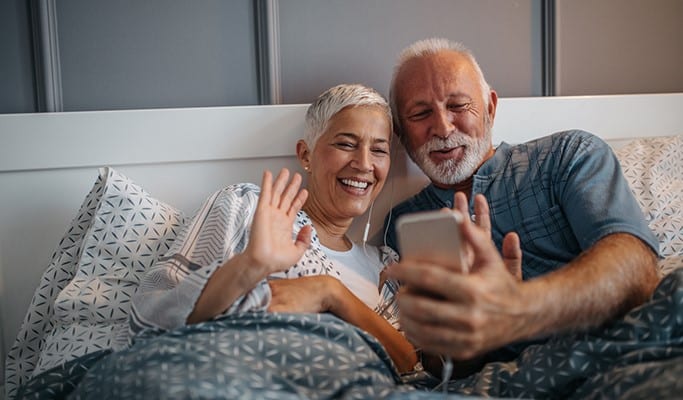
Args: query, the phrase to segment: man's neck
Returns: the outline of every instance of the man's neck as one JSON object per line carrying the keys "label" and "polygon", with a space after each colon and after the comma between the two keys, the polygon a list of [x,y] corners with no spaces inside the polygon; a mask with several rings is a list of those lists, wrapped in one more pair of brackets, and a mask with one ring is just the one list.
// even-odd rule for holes
{"label": "man's neck", "polygon": [[449,185],[445,185],[437,182],[433,182],[434,186],[440,189],[448,190],[452,190],[456,192],[464,192],[469,200],[471,194],[473,183],[473,176],[470,177],[463,181],[455,184]]}

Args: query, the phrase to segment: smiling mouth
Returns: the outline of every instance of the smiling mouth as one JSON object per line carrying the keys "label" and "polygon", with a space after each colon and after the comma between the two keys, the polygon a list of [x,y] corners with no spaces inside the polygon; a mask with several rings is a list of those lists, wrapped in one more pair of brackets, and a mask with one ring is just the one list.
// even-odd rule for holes
{"label": "smiling mouth", "polygon": [[464,146],[455,146],[457,147],[446,148],[433,150],[429,152],[430,157],[440,160],[458,158],[464,154],[465,148]]}
{"label": "smiling mouth", "polygon": [[370,182],[354,180],[346,178],[345,179],[341,179],[339,180],[343,185],[348,186],[352,188],[360,190],[364,190],[368,188],[370,184],[368,183]]}

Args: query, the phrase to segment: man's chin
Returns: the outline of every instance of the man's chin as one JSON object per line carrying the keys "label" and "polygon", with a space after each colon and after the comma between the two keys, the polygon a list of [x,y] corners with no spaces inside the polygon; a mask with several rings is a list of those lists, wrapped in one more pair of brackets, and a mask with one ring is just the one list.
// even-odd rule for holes
{"label": "man's chin", "polygon": [[426,176],[435,184],[443,186],[449,186],[458,184],[468,179],[470,175],[463,172],[461,168],[449,168],[445,166],[430,163],[426,165],[417,164]]}

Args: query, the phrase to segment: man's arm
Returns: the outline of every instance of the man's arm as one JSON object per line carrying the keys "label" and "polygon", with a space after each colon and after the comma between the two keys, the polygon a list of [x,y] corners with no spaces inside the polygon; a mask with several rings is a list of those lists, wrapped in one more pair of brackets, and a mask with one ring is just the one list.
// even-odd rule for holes
{"label": "man's arm", "polygon": [[523,284],[521,291],[526,318],[530,323],[520,339],[524,339],[598,326],[625,313],[632,308],[643,303],[651,295],[659,280],[656,268],[656,256],[650,247],[634,236],[622,232],[606,236],[563,268]]}
{"label": "man's arm", "polygon": [[652,250],[640,240],[628,234],[615,234],[606,236],[568,265],[557,271],[529,281],[521,282],[506,272],[503,261],[485,232],[474,229],[473,224],[466,222],[463,226],[463,237],[472,247],[477,267],[470,275],[459,274],[438,266],[405,261],[392,266],[389,271],[390,276],[403,282],[405,286],[398,299],[402,326],[408,338],[415,346],[431,353],[448,355],[457,360],[467,360],[514,342],[600,325],[647,299],[657,283],[656,259]]}

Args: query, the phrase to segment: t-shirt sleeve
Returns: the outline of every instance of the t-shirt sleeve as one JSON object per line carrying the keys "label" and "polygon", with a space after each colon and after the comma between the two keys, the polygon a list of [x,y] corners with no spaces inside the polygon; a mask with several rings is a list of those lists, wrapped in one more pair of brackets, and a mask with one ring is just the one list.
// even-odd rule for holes
{"label": "t-shirt sleeve", "polygon": [[[596,136],[583,132],[566,144],[567,147],[575,147],[572,159],[558,175],[558,194],[570,225],[581,247],[586,249],[605,236],[614,233],[629,233],[641,239],[658,253],[658,241],[649,228],[642,212],[622,172],[619,162],[609,145]],[[563,154],[572,154],[569,151]]]}

